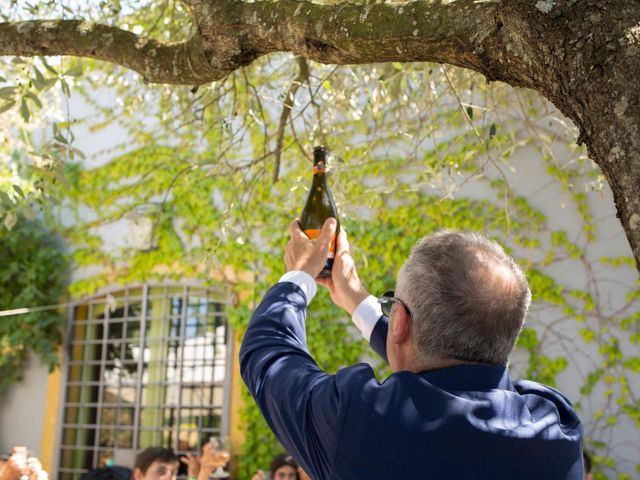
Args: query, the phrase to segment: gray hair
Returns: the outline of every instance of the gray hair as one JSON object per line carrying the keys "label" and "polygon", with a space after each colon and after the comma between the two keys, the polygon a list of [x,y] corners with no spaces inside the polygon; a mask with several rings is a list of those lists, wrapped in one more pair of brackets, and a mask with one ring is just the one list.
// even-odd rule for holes
{"label": "gray hair", "polygon": [[400,270],[395,293],[410,309],[413,321],[413,333],[418,361],[424,362],[428,359],[454,359],[466,362],[505,365],[522,328],[530,302],[531,294],[524,274],[511,257],[506,254],[500,245],[478,234],[447,231],[442,231],[426,237],[412,248],[409,258]]}

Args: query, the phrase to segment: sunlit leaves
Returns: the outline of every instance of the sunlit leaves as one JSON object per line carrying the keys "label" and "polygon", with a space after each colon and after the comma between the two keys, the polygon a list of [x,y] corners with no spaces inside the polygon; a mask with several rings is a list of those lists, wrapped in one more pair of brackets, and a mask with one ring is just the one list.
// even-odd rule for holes
{"label": "sunlit leaves", "polygon": [[[2,118],[0,125],[0,189],[6,192],[16,185],[22,193],[17,197],[12,197],[12,203],[5,202],[0,207],[0,218],[4,218],[4,228],[10,228],[21,217],[34,218],[34,209],[41,209],[44,204],[56,202],[56,196],[50,195],[64,180],[61,175],[66,161],[82,158],[82,153],[72,145],[74,135],[60,123],[60,94],[63,90],[70,93],[68,80],[81,72],[77,66],[66,68],[64,62],[33,58],[25,59],[17,57],[8,61],[4,60],[3,84],[0,89],[0,107]],[[44,129],[53,133],[46,138],[36,137],[34,132],[42,132]]]}

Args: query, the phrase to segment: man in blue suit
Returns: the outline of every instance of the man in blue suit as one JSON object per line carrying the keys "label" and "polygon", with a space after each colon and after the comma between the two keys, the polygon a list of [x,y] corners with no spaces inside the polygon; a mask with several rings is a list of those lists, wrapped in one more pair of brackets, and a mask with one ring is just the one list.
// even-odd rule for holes
{"label": "man in blue suit", "polygon": [[[335,219],[329,219],[317,240],[309,240],[294,221],[290,227],[291,238],[285,250],[286,274],[266,294],[253,315],[240,351],[241,375],[276,436],[313,479],[352,479],[541,480],[582,480],[582,426],[569,401],[555,389],[530,381],[512,381],[507,370],[508,357],[522,328],[531,297],[524,274],[499,245],[476,234],[443,232],[426,237],[415,246],[399,273],[395,294],[390,292],[377,299],[367,293],[358,277],[345,233],[340,231],[331,278],[315,280],[326,260],[336,227]],[[316,292],[316,281],[327,287],[335,304],[345,309],[376,352],[388,361],[394,373],[380,383],[367,363],[347,367],[332,375],[320,370],[307,349],[305,326],[308,305]]]}

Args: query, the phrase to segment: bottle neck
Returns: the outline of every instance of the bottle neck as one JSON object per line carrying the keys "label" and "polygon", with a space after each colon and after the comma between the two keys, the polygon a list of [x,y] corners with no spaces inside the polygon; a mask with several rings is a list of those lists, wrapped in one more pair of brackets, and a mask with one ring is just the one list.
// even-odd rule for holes
{"label": "bottle neck", "polygon": [[312,169],[312,172],[314,176],[314,178],[317,176],[325,176],[327,172],[326,164],[325,164],[324,160],[316,160]]}

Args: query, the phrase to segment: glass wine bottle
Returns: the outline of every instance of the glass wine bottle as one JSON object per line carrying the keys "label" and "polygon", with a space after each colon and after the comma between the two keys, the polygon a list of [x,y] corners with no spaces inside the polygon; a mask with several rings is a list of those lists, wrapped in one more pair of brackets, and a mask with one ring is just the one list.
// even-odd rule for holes
{"label": "glass wine bottle", "polygon": [[[327,181],[327,159],[328,151],[325,146],[316,146],[313,151],[314,159],[312,184],[305,204],[300,217],[300,224],[301,228],[308,237],[313,239],[318,237],[325,221],[331,217],[335,218],[338,223],[336,230],[336,237],[340,227],[338,219],[338,213],[330,190]],[[335,253],[335,236],[332,241],[328,258],[323,269],[319,274],[319,278],[323,278],[330,277]]]}

